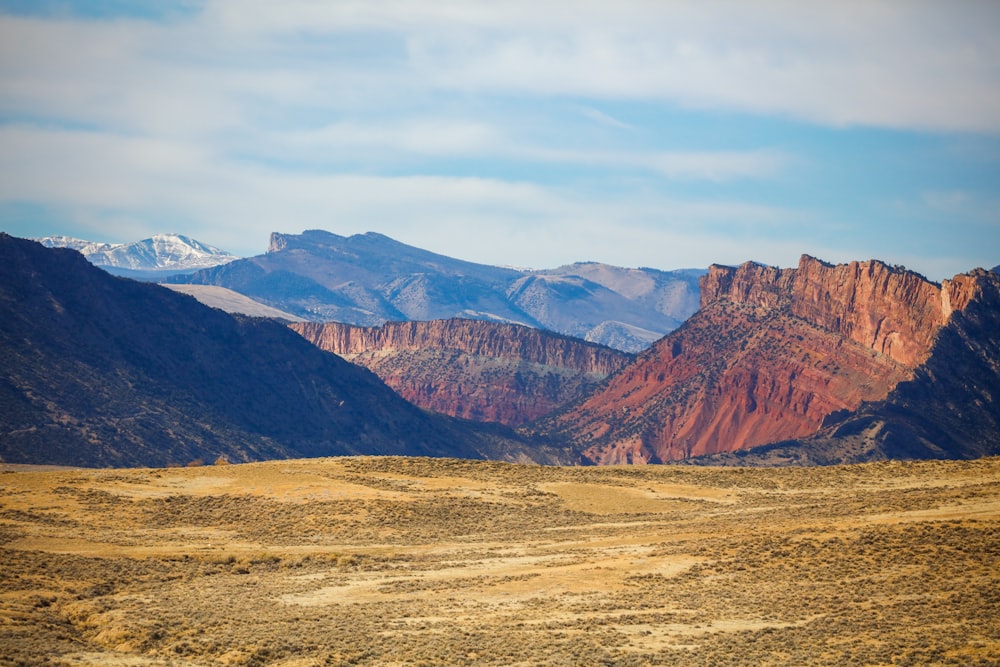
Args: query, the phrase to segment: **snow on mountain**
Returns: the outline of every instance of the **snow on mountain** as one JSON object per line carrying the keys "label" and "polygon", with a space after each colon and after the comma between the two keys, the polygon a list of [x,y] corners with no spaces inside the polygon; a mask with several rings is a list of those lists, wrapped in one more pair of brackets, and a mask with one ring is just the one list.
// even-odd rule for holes
{"label": "snow on mountain", "polygon": [[59,235],[35,239],[44,246],[50,248],[68,248],[79,251],[86,256],[98,252],[105,252],[124,244],[113,244],[88,241],[66,236],[57,236]]}
{"label": "snow on mountain", "polygon": [[63,236],[51,236],[37,240],[47,247],[65,247],[80,251],[93,264],[100,267],[132,271],[180,272],[196,270],[221,265],[240,258],[225,251],[180,234],[159,234],[136,242],[120,244],[96,243]]}

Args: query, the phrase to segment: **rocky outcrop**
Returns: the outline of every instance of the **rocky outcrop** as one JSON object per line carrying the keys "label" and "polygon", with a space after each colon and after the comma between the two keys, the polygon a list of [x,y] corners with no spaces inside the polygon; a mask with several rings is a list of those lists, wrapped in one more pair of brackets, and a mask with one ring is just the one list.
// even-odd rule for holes
{"label": "rocky outcrop", "polygon": [[376,327],[359,327],[336,323],[292,323],[291,328],[322,349],[335,353],[372,370],[406,399],[424,408],[462,418],[516,425],[527,423],[582,395],[630,361],[632,356],[607,347],[528,327],[493,322],[454,319],[425,322],[395,322]]}
{"label": "rocky outcrop", "polygon": [[926,362],[942,327],[980,293],[981,276],[965,275],[938,285],[912,272],[876,261],[831,265],[804,255],[796,269],[779,269],[748,262],[738,267],[712,266],[702,281],[702,308],[679,329],[666,337],[611,379],[604,389],[538,425],[539,432],[571,438],[596,463],[657,462],[736,450],[815,434],[830,414],[852,412],[864,403],[882,400]]}
{"label": "rocky outcrop", "polygon": [[926,360],[937,331],[947,320],[953,310],[962,310],[975,294],[975,282],[965,275],[938,285],[913,272],[875,260],[832,265],[806,255],[801,258],[797,269],[780,269],[749,263],[736,267],[712,266],[701,282],[701,307],[721,299],[768,308],[782,308],[801,319],[886,355],[900,363],[913,367]]}
{"label": "rocky outcrop", "polygon": [[882,400],[863,403],[856,411],[829,414],[818,433],[802,438],[695,460],[700,464],[723,465],[821,465],[864,462],[884,459],[971,458],[1000,455],[1000,274],[977,269],[950,282],[966,287],[963,293],[972,297],[963,307],[952,312],[946,324],[939,330],[927,361],[915,369],[911,379],[901,382]]}
{"label": "rocky outcrop", "polygon": [[524,326],[473,320],[453,319],[424,322],[393,322],[377,327],[359,327],[337,323],[301,323],[292,325],[293,329],[323,349],[344,356],[376,351],[383,352],[406,350],[444,349],[460,351],[471,355],[528,362],[603,375],[607,375],[621,368],[630,356],[604,346]]}

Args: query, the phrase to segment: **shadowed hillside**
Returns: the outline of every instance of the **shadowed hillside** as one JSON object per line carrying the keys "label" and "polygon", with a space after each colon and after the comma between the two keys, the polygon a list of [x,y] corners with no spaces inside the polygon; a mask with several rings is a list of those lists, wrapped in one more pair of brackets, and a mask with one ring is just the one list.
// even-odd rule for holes
{"label": "shadowed hillside", "polygon": [[427,455],[552,460],[498,431],[486,432],[424,412],[403,400],[370,372],[319,350],[276,321],[232,316],[165,288],[114,277],[88,263],[80,254],[2,235],[0,239],[0,435],[0,457],[9,462],[68,464],[91,466],[158,466],[225,457],[235,461],[361,453]]}

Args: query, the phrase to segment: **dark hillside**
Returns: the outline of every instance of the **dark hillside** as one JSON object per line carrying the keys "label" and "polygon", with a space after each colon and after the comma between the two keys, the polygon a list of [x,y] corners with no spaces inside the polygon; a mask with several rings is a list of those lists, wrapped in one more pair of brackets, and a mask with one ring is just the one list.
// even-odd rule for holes
{"label": "dark hillside", "polygon": [[51,248],[0,234],[0,456],[6,462],[51,463],[91,466],[157,466],[226,457],[234,461],[363,453],[544,459],[499,430],[488,436],[465,424],[430,415],[401,399],[372,373],[319,350],[283,325],[267,320],[231,316],[198,303],[194,298],[153,285],[117,278],[93,266],[75,251]]}

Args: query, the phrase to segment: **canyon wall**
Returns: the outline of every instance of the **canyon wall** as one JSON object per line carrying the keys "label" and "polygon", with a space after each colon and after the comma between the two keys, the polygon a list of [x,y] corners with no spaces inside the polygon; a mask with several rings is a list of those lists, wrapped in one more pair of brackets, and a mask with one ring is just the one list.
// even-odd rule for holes
{"label": "canyon wall", "polygon": [[926,360],[938,329],[945,323],[953,310],[962,310],[976,292],[975,280],[961,275],[940,286],[913,272],[875,260],[835,265],[804,255],[796,269],[779,269],[748,262],[738,267],[713,265],[701,282],[701,307],[721,299],[771,308],[785,308],[793,315],[888,356],[897,362],[913,367]]}
{"label": "canyon wall", "polygon": [[429,321],[390,322],[378,327],[360,327],[338,323],[298,323],[292,325],[293,330],[323,349],[344,356],[375,352],[436,349],[460,351],[472,355],[502,359],[510,359],[598,374],[607,375],[622,367],[631,356],[610,348],[554,333],[523,326],[476,320],[452,319]]}
{"label": "canyon wall", "polygon": [[549,332],[511,324],[471,320],[454,319],[424,322],[395,322],[376,327],[360,327],[336,323],[299,323],[291,325],[293,329],[322,349],[333,352],[369,369],[407,400],[426,409],[471,420],[503,423],[512,426],[523,425],[593,390],[606,376],[623,367],[632,359],[631,355],[599,345]]}

